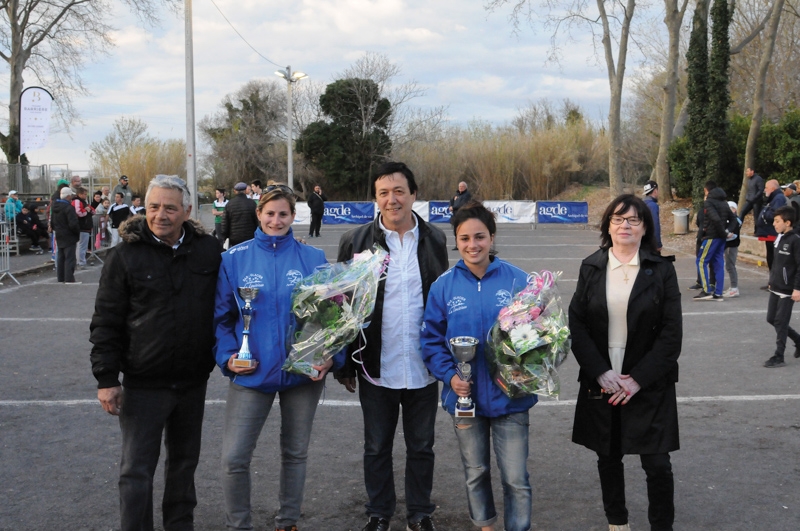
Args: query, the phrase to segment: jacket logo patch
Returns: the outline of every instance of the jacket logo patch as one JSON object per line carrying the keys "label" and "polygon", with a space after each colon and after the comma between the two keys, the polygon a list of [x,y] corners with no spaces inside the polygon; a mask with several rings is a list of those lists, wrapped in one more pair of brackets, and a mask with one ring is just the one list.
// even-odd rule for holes
{"label": "jacket logo patch", "polygon": [[289,270],[286,274],[287,282],[287,286],[293,286],[302,280],[303,276],[301,272],[297,270]]}
{"label": "jacket logo patch", "polygon": [[448,312],[448,316],[458,311],[465,310],[467,309],[466,298],[462,296],[456,296],[447,301]]}
{"label": "jacket logo patch", "polygon": [[232,248],[228,251],[230,253],[228,254],[233,254],[239,251],[243,251],[248,249],[250,245],[242,245],[244,246],[239,245],[241,246],[236,246]]}
{"label": "jacket logo patch", "polygon": [[242,287],[249,288],[260,288],[264,287],[263,277],[262,275],[253,273],[246,276],[242,278]]}
{"label": "jacket logo patch", "polygon": [[511,298],[511,294],[508,290],[502,289],[496,292],[497,306],[503,307],[508,306],[511,302],[512,296]]}

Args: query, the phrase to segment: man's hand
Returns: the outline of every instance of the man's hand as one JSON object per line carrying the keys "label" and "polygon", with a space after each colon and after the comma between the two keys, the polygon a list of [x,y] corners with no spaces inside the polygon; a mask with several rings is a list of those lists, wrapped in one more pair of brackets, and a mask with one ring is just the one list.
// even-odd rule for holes
{"label": "man's hand", "polygon": [[796,302],[800,302],[800,290],[793,290],[791,297],[792,300]]}
{"label": "man's hand", "polygon": [[104,410],[110,414],[116,416],[120,415],[122,404],[122,398],[123,398],[121,385],[114,387],[98,389],[98,398]]}
{"label": "man's hand", "polygon": [[338,379],[339,383],[345,386],[348,391],[355,394],[357,384],[355,377],[346,377]]}

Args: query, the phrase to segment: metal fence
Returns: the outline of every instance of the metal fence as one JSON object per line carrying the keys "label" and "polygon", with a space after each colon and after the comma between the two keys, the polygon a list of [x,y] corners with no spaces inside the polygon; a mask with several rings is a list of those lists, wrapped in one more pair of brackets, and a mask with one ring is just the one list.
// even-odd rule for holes
{"label": "metal fence", "polygon": [[36,166],[16,164],[0,164],[0,192],[6,193],[11,190],[15,190],[22,196],[37,196],[50,197],[56,189],[56,184],[61,178],[68,181],[74,176],[79,176],[83,187],[90,191],[97,190],[104,186],[109,186],[113,188],[112,178],[100,176],[89,170],[70,170],[67,164],[57,164]]}
{"label": "metal fence", "polygon": [[19,285],[19,281],[10,273],[10,232],[11,228],[9,224],[4,221],[0,221],[0,282],[7,276]]}

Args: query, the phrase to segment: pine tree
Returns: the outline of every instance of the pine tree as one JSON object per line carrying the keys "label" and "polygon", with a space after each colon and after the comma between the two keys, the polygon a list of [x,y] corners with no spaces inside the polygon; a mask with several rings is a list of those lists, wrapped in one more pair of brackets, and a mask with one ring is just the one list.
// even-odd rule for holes
{"label": "pine tree", "polygon": [[711,39],[711,50],[708,80],[708,104],[706,116],[707,156],[705,169],[707,177],[721,184],[725,179],[724,170],[726,166],[725,155],[729,150],[728,132],[729,128],[727,112],[731,101],[729,90],[729,67],[730,59],[729,26],[732,16],[732,9],[729,8],[727,0],[715,0],[710,12],[712,24]]}

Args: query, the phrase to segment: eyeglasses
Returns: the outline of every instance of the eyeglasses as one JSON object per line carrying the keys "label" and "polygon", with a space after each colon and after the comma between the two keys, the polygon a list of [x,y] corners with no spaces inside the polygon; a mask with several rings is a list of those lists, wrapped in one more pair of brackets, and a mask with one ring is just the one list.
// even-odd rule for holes
{"label": "eyeglasses", "polygon": [[621,216],[613,215],[610,219],[611,224],[617,225],[621,225],[624,221],[628,222],[630,226],[638,226],[642,223],[642,219],[636,216],[626,217]]}
{"label": "eyeglasses", "polygon": [[273,185],[267,186],[264,192],[269,193],[277,189],[285,193],[290,195],[294,195],[294,191],[288,186],[281,184]]}

